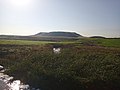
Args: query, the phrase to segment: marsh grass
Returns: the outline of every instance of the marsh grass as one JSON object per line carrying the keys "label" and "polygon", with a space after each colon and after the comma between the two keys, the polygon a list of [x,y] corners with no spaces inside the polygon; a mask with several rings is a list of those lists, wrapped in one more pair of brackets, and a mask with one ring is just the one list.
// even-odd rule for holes
{"label": "marsh grass", "polygon": [[[3,44],[0,45],[0,64],[4,65],[7,69],[6,73],[10,75],[15,77],[15,79],[20,79],[23,83],[27,83],[34,87],[39,88],[43,90],[119,90],[120,88],[120,48],[116,47],[111,47],[96,45],[83,45],[78,42],[72,43],[60,43],[54,42],[56,43],[50,43],[35,45],[31,45]],[[54,54],[53,51],[53,46],[57,46],[61,47],[61,53],[59,54]]]}

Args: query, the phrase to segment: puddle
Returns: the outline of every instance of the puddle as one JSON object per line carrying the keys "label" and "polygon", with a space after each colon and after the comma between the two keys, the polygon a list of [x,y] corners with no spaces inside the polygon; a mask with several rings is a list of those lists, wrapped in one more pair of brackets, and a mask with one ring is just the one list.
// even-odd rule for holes
{"label": "puddle", "polygon": [[15,80],[12,82],[11,82],[13,79],[14,78],[10,76],[0,72],[0,90],[30,90],[30,86],[28,85],[26,85],[22,84],[20,80]]}
{"label": "puddle", "polygon": [[14,77],[4,74],[5,69],[3,69],[4,67],[0,65],[0,90],[1,90],[41,90],[39,89],[32,88],[30,89],[30,86],[26,84],[27,85],[23,84],[20,80],[14,80],[13,82]]}

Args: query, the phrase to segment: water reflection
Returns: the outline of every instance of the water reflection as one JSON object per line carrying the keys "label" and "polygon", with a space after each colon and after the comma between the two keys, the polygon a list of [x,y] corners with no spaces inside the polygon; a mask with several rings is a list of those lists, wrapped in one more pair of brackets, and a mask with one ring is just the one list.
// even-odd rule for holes
{"label": "water reflection", "polygon": [[4,82],[1,80],[0,81],[0,90],[9,90],[10,87]]}
{"label": "water reflection", "polygon": [[11,82],[11,86],[10,84],[12,90],[19,90],[20,84],[20,80],[16,80],[15,82],[14,80],[12,84]]}
{"label": "water reflection", "polygon": [[12,83],[13,77],[10,76],[5,74],[4,73],[5,69],[4,71],[3,66],[0,65],[0,90],[30,90],[30,86],[28,85],[26,85],[22,84],[20,80],[14,80]]}

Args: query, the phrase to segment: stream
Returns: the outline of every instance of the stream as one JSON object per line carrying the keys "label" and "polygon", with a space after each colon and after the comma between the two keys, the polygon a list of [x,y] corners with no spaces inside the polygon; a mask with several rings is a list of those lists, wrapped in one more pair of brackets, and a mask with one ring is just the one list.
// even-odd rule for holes
{"label": "stream", "polygon": [[13,81],[14,77],[4,74],[4,70],[5,71],[4,67],[0,65],[0,90],[39,90],[41,89],[30,88],[30,86],[26,84],[27,85],[23,84],[20,80],[14,80]]}

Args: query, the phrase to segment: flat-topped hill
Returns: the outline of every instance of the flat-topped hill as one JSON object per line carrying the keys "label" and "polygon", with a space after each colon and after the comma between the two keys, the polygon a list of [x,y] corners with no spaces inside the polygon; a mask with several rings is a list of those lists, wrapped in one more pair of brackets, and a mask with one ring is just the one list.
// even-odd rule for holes
{"label": "flat-topped hill", "polygon": [[39,37],[43,36],[48,37],[83,37],[81,35],[74,32],[40,32],[40,33],[33,35]]}

